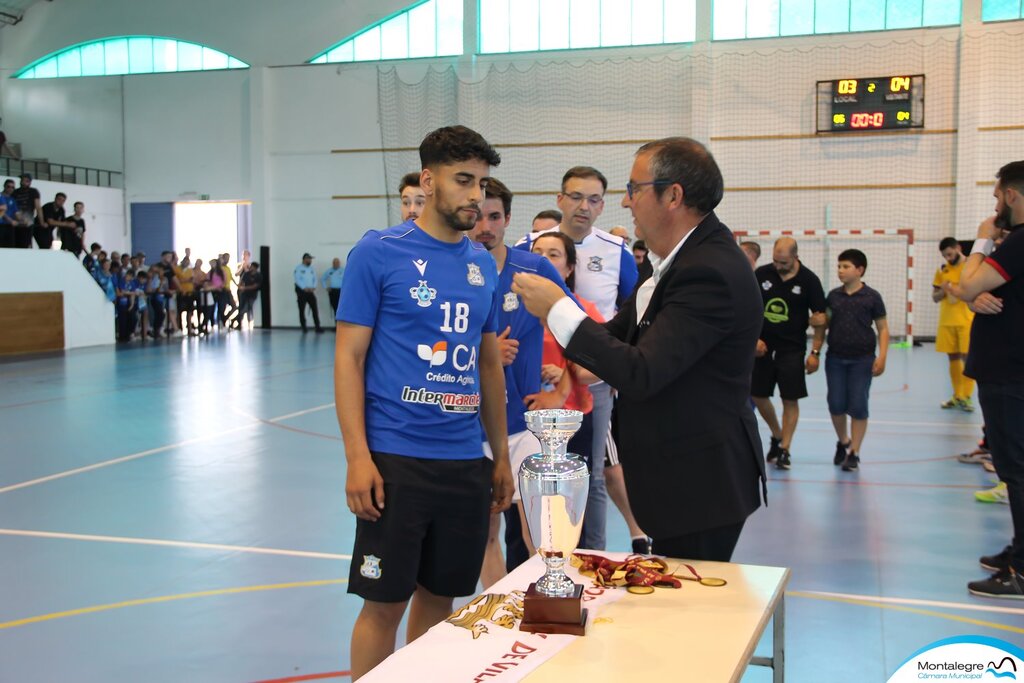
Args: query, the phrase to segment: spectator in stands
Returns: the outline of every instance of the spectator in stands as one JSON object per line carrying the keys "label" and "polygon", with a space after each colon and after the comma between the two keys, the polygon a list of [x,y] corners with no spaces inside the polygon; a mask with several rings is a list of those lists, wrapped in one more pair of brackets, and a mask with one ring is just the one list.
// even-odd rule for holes
{"label": "spectator in stands", "polygon": [[107,297],[109,301],[113,302],[116,297],[116,291],[114,283],[114,279],[110,271],[111,262],[105,257],[100,259],[99,264],[99,268],[96,272],[94,277]]}
{"label": "spectator in stands", "polygon": [[258,262],[252,262],[242,274],[238,289],[239,310],[234,322],[235,329],[240,329],[247,316],[251,327],[253,319],[253,307],[262,286],[263,279]]}
{"label": "spectator in stands", "polygon": [[561,212],[557,210],[543,210],[533,218],[531,232],[541,232],[549,230],[561,224],[563,216]]}
{"label": "spectator in stands", "polygon": [[332,262],[332,267],[325,271],[321,279],[321,283],[328,293],[332,311],[336,313],[339,301],[344,271],[339,258],[334,258]]}
{"label": "spectator in stands", "polygon": [[184,256],[181,262],[181,266],[186,266],[191,265],[191,252],[190,248],[186,247],[184,252]]}
{"label": "spectator in stands", "polygon": [[123,253],[121,256],[121,260],[122,268],[128,270],[126,269],[131,269],[131,256],[127,253]]}
{"label": "spectator in stands", "polygon": [[206,310],[206,316],[209,327],[212,328],[214,321],[222,325],[223,318],[218,314],[218,310],[222,305],[222,297],[221,293],[225,286],[226,280],[221,262],[219,256],[210,259],[210,265],[206,284],[205,288],[208,293],[210,298]]}
{"label": "spectator in stands", "polygon": [[168,282],[164,270],[158,264],[148,270],[149,280],[146,289],[151,316],[152,330],[150,334],[155,340],[164,336],[162,331],[165,320],[168,286]]}
{"label": "spectator in stands", "polygon": [[634,259],[637,265],[638,273],[638,283],[641,283],[653,274],[653,267],[648,257],[648,248],[644,240],[637,240],[633,247],[633,251]]}
{"label": "spectator in stands", "polygon": [[612,227],[609,231],[609,233],[618,237],[622,238],[624,244],[628,247],[632,243],[632,239],[629,234],[628,229],[623,226],[620,225]]}
{"label": "spectator in stands", "polygon": [[12,195],[18,206],[18,223],[16,227],[15,246],[19,248],[31,248],[33,226],[37,224],[38,218],[41,214],[40,196],[38,190],[31,187],[32,175],[23,172],[20,176],[20,186],[14,191]]}
{"label": "spectator in stands", "polygon": [[10,248],[15,246],[15,227],[17,223],[17,205],[12,196],[15,186],[13,179],[7,179],[4,183],[3,192],[0,196],[0,203],[3,207],[0,214],[0,248]]}
{"label": "spectator in stands", "polygon": [[96,268],[101,249],[101,245],[95,242],[90,245],[90,250],[83,259],[83,265],[91,275]]}
{"label": "spectator in stands", "polygon": [[140,329],[141,339],[146,340],[148,336],[149,318],[149,310],[147,293],[149,280],[149,276],[148,272],[144,270],[136,271],[136,280],[135,284],[136,298],[137,321]]}
{"label": "spectator in stands", "polygon": [[208,333],[208,322],[207,309],[209,305],[210,294],[207,288],[208,277],[207,273],[202,270],[203,263],[202,259],[196,259],[192,269],[193,290],[196,302],[197,331],[199,335]]}
{"label": "spectator in stands", "polygon": [[401,209],[402,221],[414,220],[420,216],[426,203],[426,197],[425,193],[420,186],[420,174],[416,172],[405,174],[402,179],[399,186],[399,191],[401,199]]}
{"label": "spectator in stands", "polygon": [[[59,191],[52,202],[42,205],[42,226],[37,231],[36,241],[40,249],[51,249],[55,228],[62,244],[60,249],[71,251],[63,245],[71,243],[69,237],[73,234],[74,222],[67,220],[66,213],[64,207],[67,197],[65,193]],[[117,262],[120,267],[119,259],[114,258],[110,259]]]}
{"label": "spectator in stands", "polygon": [[121,285],[117,288],[115,305],[117,337],[118,341],[129,341],[137,323],[136,290],[135,274],[129,270],[123,274]]}
{"label": "spectator in stands", "polygon": [[[74,225],[69,235],[71,242],[70,246],[65,246],[67,242],[62,242],[62,248],[75,254],[76,257],[80,257],[84,247],[84,237],[86,230],[86,222],[84,218],[84,203],[80,201],[74,203],[73,207],[74,211],[72,216],[69,219]],[[122,254],[121,266],[127,268],[127,264]]]}
{"label": "spectator in stands", "polygon": [[[225,279],[225,284],[220,296],[220,301],[218,304],[221,326],[226,330],[230,329],[228,322],[231,317],[237,316],[238,306],[234,294],[234,289],[236,286],[236,281],[232,272],[229,266],[230,260],[230,253],[225,252],[220,255],[220,260]],[[230,313],[227,311],[230,306]]]}
{"label": "spectator in stands", "polygon": [[166,332],[169,336],[178,329],[176,310],[177,312],[176,297],[179,286],[174,270],[174,265],[177,259],[175,253],[171,251],[163,251],[159,262],[153,268],[159,269],[162,281],[162,288],[165,294],[165,312]]}

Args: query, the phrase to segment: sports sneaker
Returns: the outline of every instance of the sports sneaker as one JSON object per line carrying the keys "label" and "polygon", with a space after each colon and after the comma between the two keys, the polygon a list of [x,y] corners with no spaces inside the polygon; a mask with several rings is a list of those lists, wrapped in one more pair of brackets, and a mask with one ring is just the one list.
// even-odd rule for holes
{"label": "sports sneaker", "polygon": [[1000,571],[987,579],[968,583],[969,592],[982,597],[1003,598],[1024,600],[1024,579],[1011,567]]}
{"label": "sports sneaker", "polygon": [[985,503],[997,503],[1008,504],[1008,497],[1007,484],[1004,482],[999,482],[996,486],[990,489],[975,492],[975,497],[977,501]]}
{"label": "sports sneaker", "polygon": [[841,465],[847,457],[847,450],[850,445],[849,441],[845,446],[841,441],[837,441],[833,463],[837,466]]}
{"label": "sports sneaker", "polygon": [[957,456],[957,460],[962,463],[969,464],[982,464],[986,462],[991,462],[991,454],[985,449],[979,448],[969,453],[963,453]]}
{"label": "sports sneaker", "polygon": [[846,456],[841,467],[842,471],[850,472],[858,470],[860,458],[857,453],[851,451]]}
{"label": "sports sneaker", "polygon": [[1012,548],[1008,545],[1000,552],[991,556],[983,556],[979,558],[979,562],[982,567],[993,572],[998,572],[1007,570],[1010,566],[1010,556]]}
{"label": "sports sneaker", "polygon": [[972,401],[969,397],[961,399],[957,399],[957,407],[961,409],[963,412],[972,413],[975,409]]}
{"label": "sports sneaker", "polygon": [[771,436],[770,443],[770,447],[766,456],[766,462],[771,463],[779,458],[781,447],[780,448],[781,440]]}
{"label": "sports sneaker", "polygon": [[779,450],[779,454],[775,464],[778,469],[788,470],[791,469],[791,456],[788,450],[780,447]]}
{"label": "sports sneaker", "polygon": [[940,406],[943,409],[950,409],[958,407],[958,399],[955,397],[953,397],[941,403]]}

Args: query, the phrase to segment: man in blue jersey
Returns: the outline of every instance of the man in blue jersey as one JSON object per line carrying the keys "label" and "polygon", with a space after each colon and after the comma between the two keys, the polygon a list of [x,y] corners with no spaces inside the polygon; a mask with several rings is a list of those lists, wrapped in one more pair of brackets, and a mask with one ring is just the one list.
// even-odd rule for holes
{"label": "man in blue jersey", "polygon": [[[506,415],[510,460],[515,490],[512,507],[505,513],[506,570],[510,571],[529,558],[524,536],[517,481],[518,468],[526,457],[540,451],[540,444],[526,426],[524,415],[527,408],[524,401],[526,397],[541,392],[541,365],[544,333],[541,322],[523,307],[517,295],[511,292],[513,276],[516,272],[539,274],[562,286],[567,296],[571,296],[561,277],[549,260],[536,254],[506,247],[504,237],[511,218],[512,192],[497,179],[491,178],[488,183],[480,217],[469,237],[488,250],[495,261],[499,275],[497,292],[500,303],[498,315],[498,340],[502,353],[507,398]],[[496,539],[499,523],[494,516],[487,563],[484,568],[484,586],[489,585],[503,573],[495,561],[500,557]],[[530,409],[559,408],[563,405],[543,405],[535,403]],[[555,392],[544,392],[541,397],[555,397]],[[485,453],[490,454],[485,443]]]}
{"label": "man in blue jersey", "polygon": [[[460,125],[432,131],[420,145],[421,184],[428,200],[420,217],[383,231],[369,231],[349,254],[338,312],[335,364],[335,398],[348,466],[346,492],[349,507],[358,518],[348,589],[365,600],[352,632],[351,674],[354,681],[393,653],[398,625],[411,601],[406,642],[414,640],[452,612],[452,598],[475,592],[487,538],[489,513],[507,510],[512,494],[505,413],[505,383],[497,337],[498,276],[494,261],[484,248],[465,237],[476,224],[491,168],[501,163],[498,153],[477,133]],[[493,462],[483,456],[480,441],[481,420],[493,454]]]}
{"label": "man in blue jersey", "polygon": [[[606,320],[614,318],[618,305],[628,299],[637,283],[638,273],[635,260],[622,238],[592,227],[603,211],[608,179],[598,170],[588,166],[576,166],[565,172],[556,202],[562,214],[561,224],[548,230],[563,232],[572,238],[576,244],[578,266],[575,270],[577,294],[582,298],[593,302]],[[588,500],[580,543],[582,548],[602,550],[606,545],[606,522],[607,494],[603,460],[613,405],[612,389],[605,383],[599,382],[590,386],[594,401],[593,414],[593,462]],[[532,233],[515,245],[530,252],[533,239],[540,233]]]}

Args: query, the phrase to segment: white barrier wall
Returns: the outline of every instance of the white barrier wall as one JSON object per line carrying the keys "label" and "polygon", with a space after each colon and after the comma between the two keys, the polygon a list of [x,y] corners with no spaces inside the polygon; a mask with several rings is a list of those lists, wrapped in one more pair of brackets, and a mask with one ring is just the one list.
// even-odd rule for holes
{"label": "white barrier wall", "polygon": [[114,308],[98,285],[75,257],[68,252],[15,249],[0,249],[0,293],[45,292],[63,292],[65,349],[115,343]]}

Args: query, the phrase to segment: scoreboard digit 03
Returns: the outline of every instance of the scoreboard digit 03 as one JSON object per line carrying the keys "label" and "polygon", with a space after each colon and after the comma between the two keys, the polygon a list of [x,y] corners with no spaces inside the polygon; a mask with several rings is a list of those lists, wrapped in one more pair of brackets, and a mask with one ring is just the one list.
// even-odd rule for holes
{"label": "scoreboard digit 03", "polygon": [[817,82],[817,133],[863,132],[924,127],[924,75],[900,75],[874,78],[844,79]]}

